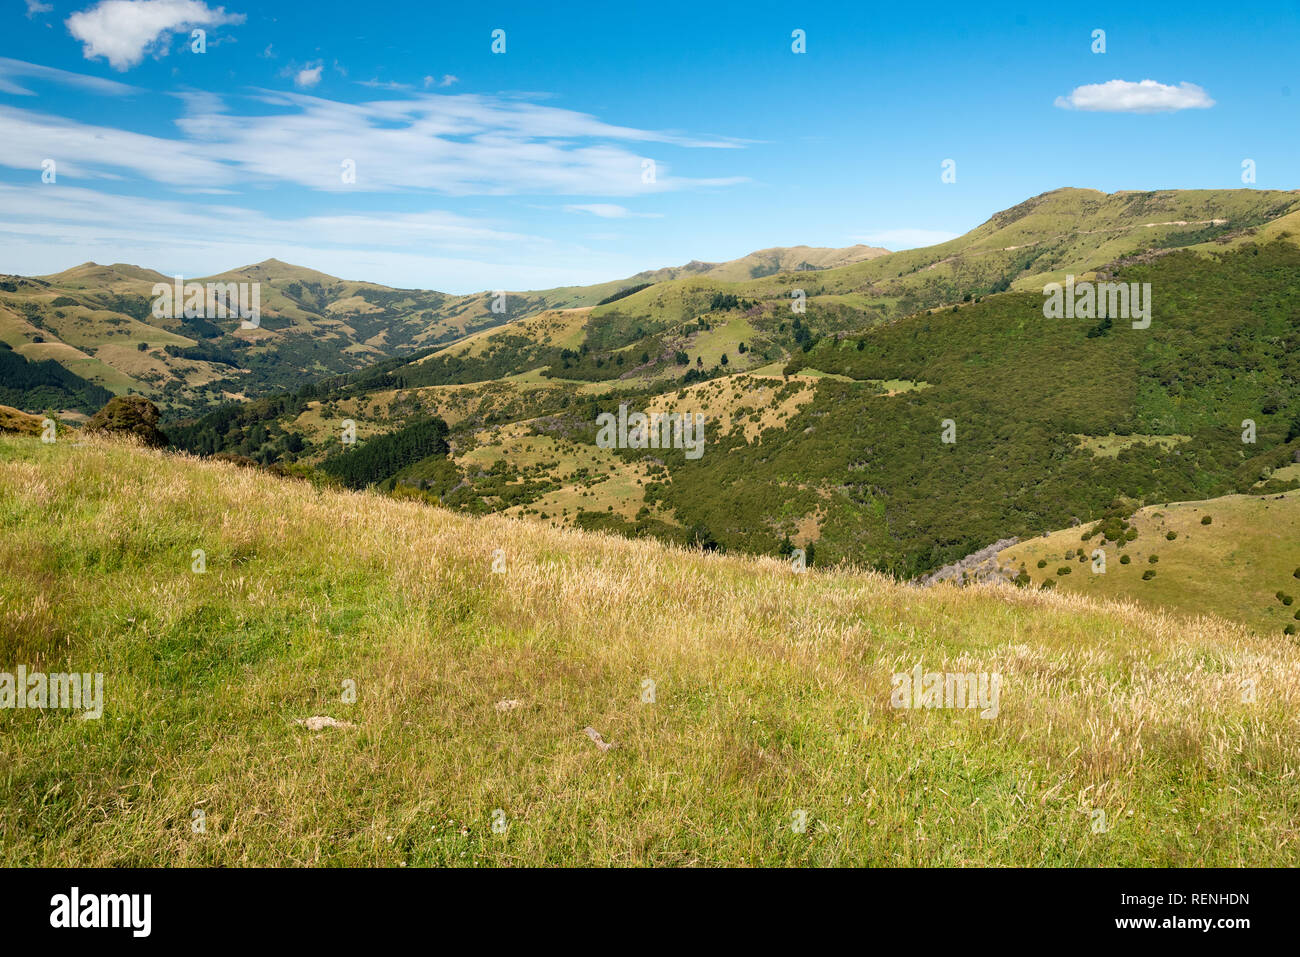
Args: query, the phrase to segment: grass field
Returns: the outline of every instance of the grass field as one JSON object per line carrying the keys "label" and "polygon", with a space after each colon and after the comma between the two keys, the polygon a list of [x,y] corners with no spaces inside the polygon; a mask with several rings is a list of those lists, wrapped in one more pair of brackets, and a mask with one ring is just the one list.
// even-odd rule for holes
{"label": "grass field", "polygon": [[[1300,565],[1300,489],[1282,494],[1261,496],[1234,495],[1203,501],[1173,503],[1140,509],[1131,521],[1139,536],[1122,547],[1107,544],[1105,574],[1093,573],[1091,561],[1078,562],[1080,548],[1091,555],[1099,541],[1081,542],[1082,525],[1023,542],[999,553],[1000,563],[1023,568],[1036,586],[1051,577],[1059,589],[1107,598],[1137,600],[1148,607],[1193,613],[1216,614],[1267,633],[1281,634],[1286,626],[1300,627],[1295,615],[1300,606],[1284,604],[1275,597],[1278,590],[1300,597],[1300,582],[1293,574]],[[1061,567],[1071,567],[1069,576],[1056,574]],[[1076,558],[1067,561],[1063,556],[1073,549]],[[1039,559],[1048,563],[1038,569]],[[1201,524],[1208,515],[1211,524]]]}
{"label": "grass field", "polygon": [[[1299,859],[1300,669],[1293,643],[1211,619],[1175,620],[1131,604],[995,586],[919,589],[849,569],[796,572],[777,559],[723,557],[493,517],[478,519],[370,493],[341,493],[251,470],[110,443],[0,437],[0,667],[104,673],[104,717],[82,721],[69,711],[0,710],[0,838],[5,865],[591,864],[596,865],[1295,865]],[[999,713],[891,708],[891,675],[921,663],[926,670],[1001,674]],[[296,723],[316,715],[348,723],[315,731]],[[583,731],[589,726],[615,747],[604,752]],[[194,549],[205,550],[206,571],[193,572]]]}

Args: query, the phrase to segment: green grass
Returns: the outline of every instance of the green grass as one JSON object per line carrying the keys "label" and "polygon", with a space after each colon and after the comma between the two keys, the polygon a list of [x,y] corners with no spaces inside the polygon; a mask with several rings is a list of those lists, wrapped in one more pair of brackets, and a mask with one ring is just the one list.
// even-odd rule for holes
{"label": "green grass", "polygon": [[[1112,542],[1102,546],[1099,538],[1081,542],[1084,525],[1033,538],[1004,550],[998,557],[1003,564],[1025,568],[1035,586],[1042,583],[1067,550],[1082,549],[1090,556],[1095,548],[1103,546],[1107,557],[1105,574],[1093,574],[1090,563],[1074,564],[1075,575],[1057,581],[1056,588],[1111,599],[1131,599],[1151,608],[1184,615],[1213,614],[1245,624],[1261,633],[1281,635],[1285,626],[1293,623],[1293,611],[1273,598],[1276,591],[1293,585],[1292,572],[1300,563],[1300,490],[1278,495],[1232,495],[1209,500],[1165,504],[1143,508],[1132,518],[1139,537],[1121,547]],[[1143,572],[1155,567],[1158,575],[1147,581],[1140,580]],[[1037,569],[1037,560],[1047,558],[1048,568]],[[1211,525],[1200,524],[1206,514],[1214,518]],[[1125,553],[1132,559],[1128,565],[1119,562]],[[1159,557],[1158,565],[1148,562],[1152,554]],[[1177,533],[1173,540],[1166,538],[1169,531]]]}
{"label": "green grass", "polygon": [[[0,663],[105,673],[105,716],[97,722],[38,710],[0,711],[0,845],[6,865],[1212,865],[1295,865],[1300,801],[1292,777],[1300,757],[1294,644],[1206,619],[1191,626],[1130,606],[1006,588],[913,588],[847,569],[794,575],[783,560],[721,557],[503,519],[478,519],[369,493],[335,492],[249,470],[90,439],[77,443],[0,437]],[[996,671],[1004,677],[998,717],[890,708],[890,675],[921,662],[928,671]],[[314,733],[294,722],[316,714],[353,724]],[[590,725],[617,747],[602,754],[582,731]],[[207,551],[207,573],[191,572],[192,549]],[[641,703],[644,678],[657,682],[655,703]],[[504,836],[490,831],[497,808],[509,826]],[[807,811],[807,832],[791,830],[795,811]],[[205,811],[205,833],[191,830],[193,810]],[[356,703],[340,700],[346,680],[356,682]],[[504,574],[490,571],[495,550],[502,549]],[[1109,829],[1091,830],[1098,809]]]}

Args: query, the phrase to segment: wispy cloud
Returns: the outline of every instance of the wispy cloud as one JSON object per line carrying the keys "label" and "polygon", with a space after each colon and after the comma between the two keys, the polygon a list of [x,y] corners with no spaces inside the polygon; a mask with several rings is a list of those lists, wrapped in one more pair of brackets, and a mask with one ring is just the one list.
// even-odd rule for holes
{"label": "wispy cloud", "polygon": [[563,207],[565,211],[587,213],[602,218],[614,219],[629,218],[662,218],[662,214],[656,213],[637,213],[629,210],[625,207],[618,204],[596,203],[594,204],[570,204]]}
{"label": "wispy cloud", "polygon": [[52,4],[40,2],[40,0],[26,0],[26,5],[27,11],[26,15],[28,19],[32,19],[37,15],[51,12],[54,9]]}
{"label": "wispy cloud", "polygon": [[631,263],[596,259],[590,249],[508,229],[493,223],[440,210],[397,213],[334,214],[279,218],[237,205],[123,196],[61,184],[57,186],[0,186],[0,255],[9,271],[27,275],[55,272],[85,260],[132,262],[196,277],[273,257],[350,278],[458,292],[500,288],[537,288],[602,280],[634,269]]}
{"label": "wispy cloud", "polygon": [[105,58],[114,69],[123,71],[140,63],[148,51],[156,47],[162,37],[196,28],[244,23],[244,14],[227,14],[223,7],[211,8],[199,0],[101,0],[96,5],[72,15],[65,21],[69,32],[83,44],[83,53],[86,59]]}
{"label": "wispy cloud", "polygon": [[1054,105],[1059,108],[1084,111],[1137,113],[1142,114],[1173,112],[1185,109],[1202,109],[1212,107],[1215,102],[1200,86],[1186,82],[1173,86],[1147,79],[1137,82],[1115,79],[1104,83],[1079,86],[1068,95],[1057,97]]}
{"label": "wispy cloud", "polygon": [[115,81],[8,58],[0,57],[0,92],[16,95],[30,96],[35,95],[32,91],[13,81],[12,77],[28,77],[82,89],[86,91],[103,95],[127,95],[141,92],[139,88]]}
{"label": "wispy cloud", "polygon": [[[23,169],[39,168],[41,159],[55,158],[61,176],[110,179],[134,176],[188,190],[259,188],[282,182],[319,190],[367,193],[424,192],[463,196],[536,193],[594,197],[631,196],[744,182],[744,177],[691,178],[677,175],[667,159],[645,155],[635,147],[648,144],[686,148],[733,148],[728,140],[610,125],[591,115],[503,96],[414,92],[401,98],[349,104],[304,93],[261,90],[236,102],[200,90],[177,95],[185,110],[177,120],[178,137],[157,136],[0,105],[0,165]],[[82,84],[90,91],[117,94],[132,91],[124,85],[0,59],[0,88],[21,89],[6,77],[26,74]],[[356,181],[344,182],[341,171],[348,160]],[[619,216],[612,207],[593,214]],[[644,176],[648,164],[656,175]]]}

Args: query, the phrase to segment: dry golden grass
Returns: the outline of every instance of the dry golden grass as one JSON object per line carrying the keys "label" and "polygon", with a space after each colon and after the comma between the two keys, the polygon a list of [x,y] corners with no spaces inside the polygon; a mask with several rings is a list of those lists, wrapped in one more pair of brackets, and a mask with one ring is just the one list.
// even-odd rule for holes
{"label": "dry golden grass", "polygon": [[[105,715],[99,722],[34,710],[0,711],[0,830],[6,864],[377,864],[1243,865],[1297,863],[1300,670],[1293,645],[1208,618],[1180,622],[1124,603],[995,587],[919,589],[849,569],[796,573],[779,560],[715,556],[502,518],[477,519],[373,494],[337,492],[236,468],[98,440],[42,446],[36,439],[0,438],[0,668],[69,668],[106,674]],[[998,717],[986,721],[970,711],[892,709],[890,676],[921,662],[927,671],[997,672],[1004,676]],[[295,722],[318,714],[356,725],[313,732]],[[602,752],[582,730],[589,726],[616,746]],[[206,574],[190,571],[196,548],[206,551]],[[356,682],[355,704],[340,700],[344,681]],[[655,681],[655,702],[642,702],[644,679]],[[807,812],[807,831],[793,829],[795,811]],[[206,815],[203,834],[191,827],[196,808]]]}

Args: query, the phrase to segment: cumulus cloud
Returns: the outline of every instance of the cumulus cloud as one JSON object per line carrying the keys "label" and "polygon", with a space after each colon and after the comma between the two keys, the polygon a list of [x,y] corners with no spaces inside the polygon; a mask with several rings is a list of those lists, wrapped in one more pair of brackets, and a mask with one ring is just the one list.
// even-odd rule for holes
{"label": "cumulus cloud", "polygon": [[320,82],[323,66],[320,62],[315,65],[307,67],[296,72],[294,79],[295,85],[301,88],[310,88],[315,86]]}
{"label": "cumulus cloud", "polygon": [[209,27],[245,22],[243,14],[227,14],[223,7],[211,8],[200,0],[102,0],[98,4],[70,16],[65,22],[72,36],[83,43],[83,55],[88,59],[104,57],[115,70],[123,71],[140,63],[147,52],[164,36],[199,27]]}
{"label": "cumulus cloud", "polygon": [[1200,109],[1212,107],[1215,103],[1201,87],[1184,81],[1176,86],[1167,85],[1148,79],[1137,82],[1115,79],[1104,83],[1079,86],[1067,96],[1057,97],[1054,105],[1059,108],[1086,111],[1138,113],[1142,114],[1180,111],[1184,109]]}

